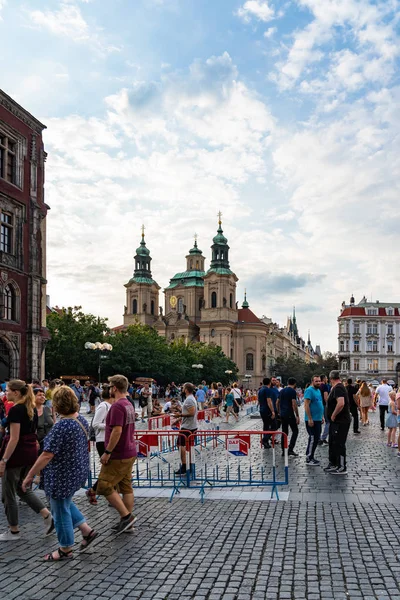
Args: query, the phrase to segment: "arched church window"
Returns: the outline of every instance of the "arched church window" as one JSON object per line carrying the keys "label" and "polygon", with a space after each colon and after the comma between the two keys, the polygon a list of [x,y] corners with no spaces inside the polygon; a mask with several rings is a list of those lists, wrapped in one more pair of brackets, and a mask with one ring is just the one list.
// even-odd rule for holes
{"label": "arched church window", "polygon": [[214,338],[216,334],[215,329],[211,329],[211,330],[210,334],[212,338]]}
{"label": "arched church window", "polygon": [[233,295],[234,294],[230,293],[229,302],[230,308],[233,308]]}
{"label": "arched church window", "polygon": [[212,308],[216,308],[217,306],[217,294],[214,290],[211,295],[211,306]]}
{"label": "arched church window", "polygon": [[140,268],[140,262],[138,261],[136,265],[137,270],[141,269]]}
{"label": "arched church window", "polygon": [[193,262],[191,259],[190,264],[190,270],[194,269],[193,268]]}
{"label": "arched church window", "polygon": [[184,299],[180,298],[178,300],[178,311],[179,313],[183,313],[183,300]]}
{"label": "arched church window", "polygon": [[137,299],[133,299],[132,308],[132,312],[133,314],[137,314]]}
{"label": "arched church window", "polygon": [[224,253],[222,252],[221,252],[221,259],[222,261],[224,257]]}
{"label": "arched church window", "polygon": [[196,261],[196,270],[199,270],[199,261]]}
{"label": "arched church window", "polygon": [[246,371],[253,371],[254,369],[254,355],[251,353],[247,353],[246,356]]}
{"label": "arched church window", "polygon": [[14,290],[11,285],[7,285],[4,289],[3,301],[4,311],[4,318],[7,320],[11,320],[16,321],[16,295]]}
{"label": "arched church window", "polygon": [[151,315],[154,315],[155,311],[155,304],[154,300],[151,300]]}

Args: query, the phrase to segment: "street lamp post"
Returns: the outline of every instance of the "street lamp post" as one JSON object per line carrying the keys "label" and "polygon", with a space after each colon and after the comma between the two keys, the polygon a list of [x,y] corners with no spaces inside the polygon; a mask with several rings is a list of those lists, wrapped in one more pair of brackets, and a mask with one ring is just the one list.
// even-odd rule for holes
{"label": "street lamp post", "polygon": [[107,355],[102,356],[102,353],[107,352],[111,352],[113,348],[111,344],[98,342],[94,343],[90,342],[85,342],[85,349],[89,350],[96,351],[98,355],[98,380],[99,386],[101,383],[101,359],[106,357]]}
{"label": "street lamp post", "polygon": [[201,364],[194,364],[193,363],[192,368],[198,370],[199,372],[203,369],[203,365]]}
{"label": "street lamp post", "polygon": [[225,373],[226,374],[230,377],[228,377],[229,380],[229,384],[231,381],[230,375],[232,375],[233,371],[231,370],[226,370]]}

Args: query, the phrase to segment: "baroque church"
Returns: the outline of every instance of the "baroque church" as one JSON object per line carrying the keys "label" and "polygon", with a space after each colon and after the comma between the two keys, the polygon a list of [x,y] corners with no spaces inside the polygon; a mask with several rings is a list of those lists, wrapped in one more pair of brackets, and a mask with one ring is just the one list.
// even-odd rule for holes
{"label": "baroque church", "polygon": [[117,331],[137,322],[154,327],[158,333],[169,341],[181,339],[185,341],[196,341],[219,345],[227,356],[238,365],[240,379],[247,379],[249,387],[257,386],[264,376],[271,374],[275,358],[279,355],[297,354],[303,358],[313,360],[314,352],[309,338],[307,345],[298,335],[296,317],[289,319],[286,327],[281,329],[269,319],[257,317],[251,310],[245,294],[241,308],[236,298],[237,276],[230,268],[228,239],[223,234],[221,218],[219,214],[218,228],[211,247],[211,261],[209,269],[205,269],[205,258],[198,246],[196,235],[194,245],[187,254],[185,270],[173,276],[165,290],[165,309],[158,305],[160,287],[152,277],[150,252],[146,245],[143,226],[140,245],[136,250],[134,275],[126,285],[126,304],[124,314],[124,324],[113,329]]}

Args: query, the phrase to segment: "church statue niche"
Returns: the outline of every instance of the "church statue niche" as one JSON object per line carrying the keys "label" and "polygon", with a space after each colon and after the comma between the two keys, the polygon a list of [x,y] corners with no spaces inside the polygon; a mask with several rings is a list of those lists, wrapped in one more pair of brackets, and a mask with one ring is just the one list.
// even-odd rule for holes
{"label": "church statue niche", "polygon": [[144,303],[143,306],[143,313],[146,313],[147,311],[147,303]]}
{"label": "church statue niche", "polygon": [[227,305],[227,300],[224,296],[223,301],[223,307],[226,307]]}

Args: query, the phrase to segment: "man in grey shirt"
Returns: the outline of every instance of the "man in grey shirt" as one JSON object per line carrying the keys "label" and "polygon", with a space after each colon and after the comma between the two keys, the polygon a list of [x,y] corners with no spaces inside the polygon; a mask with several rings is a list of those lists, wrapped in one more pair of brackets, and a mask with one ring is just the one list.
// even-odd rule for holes
{"label": "man in grey shirt", "polygon": [[180,475],[185,474],[187,469],[186,464],[186,442],[190,435],[196,433],[198,427],[197,416],[197,403],[194,394],[196,387],[190,383],[186,383],[183,388],[185,399],[183,404],[181,413],[172,413],[177,417],[181,416],[181,432],[178,437],[177,444],[180,448],[181,462],[181,466],[174,474]]}

